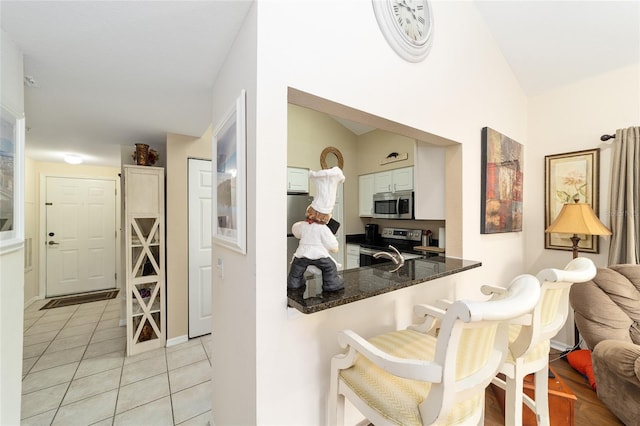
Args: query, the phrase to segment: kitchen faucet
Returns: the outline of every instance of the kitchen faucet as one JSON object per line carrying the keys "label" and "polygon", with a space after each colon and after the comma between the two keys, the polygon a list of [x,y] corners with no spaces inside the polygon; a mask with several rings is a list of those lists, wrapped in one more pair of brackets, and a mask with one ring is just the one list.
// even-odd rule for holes
{"label": "kitchen faucet", "polygon": [[395,265],[400,265],[394,271],[398,269],[404,265],[405,260],[403,256],[401,254],[394,246],[390,245],[388,247],[392,249],[395,253],[395,254],[390,253],[384,251],[373,254],[374,259],[375,258],[386,257],[393,261]]}

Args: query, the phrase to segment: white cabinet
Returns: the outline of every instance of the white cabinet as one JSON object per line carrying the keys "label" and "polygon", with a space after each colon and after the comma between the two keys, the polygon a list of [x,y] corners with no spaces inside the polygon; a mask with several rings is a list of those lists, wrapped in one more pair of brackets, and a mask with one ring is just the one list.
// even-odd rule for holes
{"label": "white cabinet", "polygon": [[359,193],[359,217],[371,217],[373,214],[373,194],[375,193],[374,182],[374,174],[368,174],[359,176],[359,185],[358,189]]}
{"label": "white cabinet", "polygon": [[392,185],[393,191],[412,191],[414,188],[414,167],[406,167],[403,168],[392,170]]}
{"label": "white cabinet", "polygon": [[395,169],[387,171],[375,173],[375,193],[403,191],[410,191],[414,189],[413,184],[413,167],[404,167],[406,168]]}
{"label": "white cabinet", "polygon": [[164,169],[156,167],[124,165],[122,175],[124,245],[125,261],[123,262],[125,269],[127,345],[127,355],[132,355],[149,350],[166,346],[165,305],[165,250],[164,179]]}
{"label": "white cabinet", "polygon": [[374,193],[392,192],[393,179],[392,176],[392,171],[387,171],[383,172],[379,172],[374,174]]}
{"label": "white cabinet", "polygon": [[414,170],[412,166],[403,168],[363,175],[359,175],[359,217],[371,217],[373,214],[373,194],[382,192],[409,191],[413,190],[414,182],[413,176]]}
{"label": "white cabinet", "polygon": [[287,167],[287,193],[309,193],[309,170],[305,168]]}
{"label": "white cabinet", "polygon": [[360,246],[356,244],[347,244],[346,247],[347,247],[346,252],[347,257],[346,264],[346,269],[359,268],[359,252]]}
{"label": "white cabinet", "polygon": [[446,179],[445,168],[445,148],[421,142],[416,142],[415,162],[416,172],[416,181],[419,186],[419,191],[415,191],[414,200],[414,211],[415,219],[426,220],[445,220],[445,183]]}

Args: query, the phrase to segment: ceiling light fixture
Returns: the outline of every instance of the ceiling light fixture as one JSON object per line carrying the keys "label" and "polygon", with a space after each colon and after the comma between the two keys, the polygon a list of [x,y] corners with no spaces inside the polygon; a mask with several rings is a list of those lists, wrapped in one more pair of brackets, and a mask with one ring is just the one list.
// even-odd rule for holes
{"label": "ceiling light fixture", "polygon": [[80,164],[84,161],[82,159],[80,156],[76,155],[69,154],[64,156],[64,160],[66,163],[75,165]]}

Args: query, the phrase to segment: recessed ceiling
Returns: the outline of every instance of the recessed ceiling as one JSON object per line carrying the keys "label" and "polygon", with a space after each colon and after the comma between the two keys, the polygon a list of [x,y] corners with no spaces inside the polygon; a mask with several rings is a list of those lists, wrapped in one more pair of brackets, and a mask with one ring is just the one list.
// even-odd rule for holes
{"label": "recessed ceiling", "polygon": [[332,118],[356,135],[359,136],[369,132],[376,129],[375,128],[367,125],[348,120],[344,118],[331,115],[331,119]]}
{"label": "recessed ceiling", "polygon": [[[200,136],[211,122],[212,87],[215,78],[252,3],[248,0],[172,1],[21,1],[1,0],[0,5],[1,27],[24,54],[24,73],[29,79],[25,88],[25,106],[27,125],[27,156],[38,161],[62,161],[63,154],[80,154],[87,164],[120,166],[120,146],[142,142],[155,146],[164,144],[167,132]],[[640,1],[499,1],[475,0],[476,5],[526,93],[531,95],[620,67],[640,63]],[[297,8],[313,8],[312,4],[298,3]]]}

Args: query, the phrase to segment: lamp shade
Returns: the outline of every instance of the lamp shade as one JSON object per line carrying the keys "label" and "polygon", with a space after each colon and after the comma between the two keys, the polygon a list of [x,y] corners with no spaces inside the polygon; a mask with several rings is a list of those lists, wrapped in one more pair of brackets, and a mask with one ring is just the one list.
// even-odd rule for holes
{"label": "lamp shade", "polygon": [[611,235],[612,233],[598,218],[588,204],[584,203],[566,203],[562,208],[560,212],[554,221],[544,232],[549,233],[582,234],[589,235]]}

